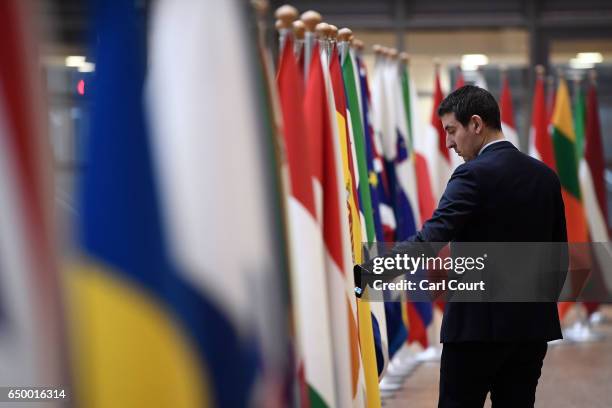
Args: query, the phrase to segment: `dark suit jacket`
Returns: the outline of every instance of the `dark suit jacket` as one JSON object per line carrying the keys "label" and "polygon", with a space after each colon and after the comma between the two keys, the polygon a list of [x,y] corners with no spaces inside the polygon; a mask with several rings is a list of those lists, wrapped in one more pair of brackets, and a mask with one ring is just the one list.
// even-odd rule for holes
{"label": "dark suit jacket", "polygon": [[[436,210],[420,231],[407,241],[445,243],[450,241],[463,242],[567,242],[564,208],[559,180],[556,174],[544,164],[518,151],[510,142],[502,141],[489,146],[476,158],[459,166],[452,175]],[[456,303],[450,302],[446,304],[441,333],[441,342],[486,341],[546,341],[562,338],[556,303]]]}

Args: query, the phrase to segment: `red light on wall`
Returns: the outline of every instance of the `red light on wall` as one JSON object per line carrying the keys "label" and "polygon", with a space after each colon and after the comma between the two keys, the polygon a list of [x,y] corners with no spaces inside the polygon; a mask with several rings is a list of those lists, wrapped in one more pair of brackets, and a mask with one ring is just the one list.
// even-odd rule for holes
{"label": "red light on wall", "polygon": [[77,86],[77,93],[80,95],[84,95],[85,93],[85,81],[82,79],[78,81]]}

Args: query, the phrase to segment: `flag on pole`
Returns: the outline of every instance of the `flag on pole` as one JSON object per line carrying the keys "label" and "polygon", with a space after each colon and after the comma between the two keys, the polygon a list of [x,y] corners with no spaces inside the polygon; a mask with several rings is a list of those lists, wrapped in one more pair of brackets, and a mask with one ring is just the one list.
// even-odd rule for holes
{"label": "flag on pole", "polygon": [[[580,183],[590,235],[590,242],[608,242],[610,238],[608,232],[609,223],[605,181],[605,162],[603,145],[602,141],[596,88],[593,70],[588,90],[586,105],[584,140],[583,148],[584,154],[581,158],[579,170]],[[597,259],[597,251],[592,251],[595,260],[594,265],[594,276],[601,277],[601,267]],[[599,302],[585,302],[585,306],[589,315],[599,308]]]}
{"label": "flag on pole", "polygon": [[[340,222],[342,239],[343,261],[344,265],[343,272],[345,296],[337,298],[344,299],[347,306],[348,316],[347,320],[349,337],[351,393],[354,405],[364,405],[366,400],[365,380],[359,343],[357,302],[354,293],[355,284],[353,270],[354,262],[352,228],[352,216],[354,201],[352,182],[349,163],[345,163],[347,140],[347,124],[345,117],[339,118],[339,109],[346,115],[346,100],[344,93],[337,48],[335,44],[330,44],[330,60],[323,64],[326,86],[331,118],[335,157],[335,168],[338,187],[337,192],[340,215]],[[336,99],[342,99],[340,109],[336,106]],[[339,86],[333,84],[340,78]],[[350,181],[348,185],[346,184],[347,176]],[[345,171],[349,172],[348,176]]]}
{"label": "flag on pole", "polygon": [[373,133],[371,111],[371,103],[365,66],[358,55],[355,55],[355,61],[357,72],[357,77],[359,92],[361,99],[362,114],[364,129],[364,143],[368,174],[368,181],[370,188],[370,195],[372,203],[372,215],[374,223],[376,241],[381,242],[384,240],[383,229],[381,217],[381,202],[379,185],[381,185],[376,167],[372,134]]}
{"label": "flag on pole", "polygon": [[455,89],[458,89],[464,86],[465,86],[465,81],[462,69],[459,66],[458,70],[457,81],[456,79]]}
{"label": "flag on pole", "polygon": [[418,99],[416,87],[410,73],[410,69],[407,65],[405,73],[401,80],[406,82],[403,89],[408,89],[408,100],[406,104],[409,114],[409,131],[413,147],[415,159],[415,170],[417,182],[418,201],[420,218],[420,222],[417,227],[420,228],[424,222],[432,216],[437,204],[435,193],[437,186],[434,186],[434,180],[431,173],[433,166],[431,160],[436,157],[438,150],[438,139],[430,137],[422,121],[418,106]]}
{"label": "flag on pole", "polygon": [[609,216],[606,196],[605,173],[605,160],[599,115],[599,111],[596,86],[593,79],[588,88],[586,107],[586,121],[583,158],[580,164],[580,177],[585,206],[592,242],[609,242],[608,234]]}
{"label": "flag on pole", "polygon": [[[354,394],[352,385],[358,378],[351,382],[351,356],[350,349],[352,338],[349,342],[349,315],[346,280],[344,258],[341,209],[341,176],[339,164],[339,149],[335,148],[339,137],[334,131],[336,127],[332,125],[332,109],[335,110],[329,75],[327,55],[326,51],[321,52],[318,43],[313,49],[304,105],[306,124],[306,137],[314,154],[310,159],[314,165],[314,173],[316,182],[320,187],[322,202],[320,206],[323,210],[319,221],[322,225],[324,243],[329,303],[332,325],[334,369],[336,374],[337,393],[336,406],[346,406],[352,404]],[[350,295],[354,300],[354,291]]]}
{"label": "flag on pole", "polygon": [[[233,0],[216,7],[214,16],[204,11],[213,7],[211,2],[159,1],[153,11],[149,59],[149,116],[143,106],[145,67],[145,10],[127,2],[99,3],[95,13],[97,30],[95,111],[86,155],[88,162],[82,186],[80,244],[85,256],[84,265],[72,271],[70,293],[75,311],[75,393],[83,406],[242,406],[265,403],[255,399],[254,391],[266,383],[272,338],[279,353],[284,354],[286,306],[279,301],[286,260],[282,230],[277,216],[280,200],[272,145],[257,114],[256,73],[249,68],[255,47],[246,47],[253,35],[247,35],[242,6]],[[213,38],[222,27],[233,47],[218,47]],[[232,134],[232,139],[216,137],[221,134]],[[249,196],[249,205],[239,198]]]}
{"label": "flag on pole", "polygon": [[313,161],[310,155],[317,152],[311,151],[309,144],[312,140],[307,137],[304,115],[304,96],[302,91],[303,80],[293,52],[293,42],[291,36],[287,36],[282,53],[277,80],[283,117],[283,131],[291,184],[291,194],[287,196],[288,202],[288,228],[290,232],[289,245],[291,257],[293,298],[298,346],[303,355],[305,379],[309,389],[309,402],[316,407],[318,402],[329,406],[335,403],[332,336],[329,303],[327,295],[327,282],[321,229],[318,223],[313,187],[314,170],[311,166]]}
{"label": "flag on pole", "polygon": [[397,224],[393,208],[393,201],[391,195],[390,182],[384,158],[382,154],[383,149],[380,134],[375,131],[375,121],[372,95],[366,67],[361,58],[357,58],[362,94],[362,100],[367,100],[367,111],[364,106],[364,112],[366,135],[366,146],[368,150],[368,162],[372,164],[372,169],[375,173],[376,177],[376,191],[378,202],[379,216],[382,229],[382,234],[377,234],[377,240],[381,242],[386,241],[390,242],[395,240]]}
{"label": "flag on pole", "polygon": [[518,134],[515,126],[513,105],[507,72],[502,72],[502,87],[500,108],[501,114],[501,121],[502,131],[507,141],[510,141],[517,149],[520,148]]}
{"label": "flag on pole", "polygon": [[580,80],[574,80],[574,102],[573,117],[576,140],[575,146],[576,148],[576,153],[577,163],[579,164],[583,157],[585,140],[586,110],[586,106],[583,92]]}
{"label": "flag on pole", "polygon": [[432,111],[426,137],[430,138],[437,141],[437,147],[436,151],[428,152],[432,155],[426,159],[430,167],[430,174],[433,182],[435,198],[439,200],[443,193],[452,171],[452,163],[449,149],[446,148],[446,140],[445,133],[440,120],[437,114],[437,109],[444,98],[441,88],[439,74],[439,67],[436,67],[434,82],[434,87]]}
{"label": "flag on pole", "polygon": [[576,158],[576,139],[572,116],[569,93],[565,79],[561,77],[557,91],[554,112],[552,117],[553,137],[553,142],[558,173],[562,188],[562,193],[565,205],[568,237],[569,242],[588,242],[588,232],[582,200],[578,175],[578,164]]}
{"label": "flag on pole", "polygon": [[[552,134],[557,170],[562,189],[562,196],[564,201],[567,230],[568,242],[581,243],[588,242],[588,228],[584,210],[578,174],[578,164],[576,156],[576,138],[571,109],[570,99],[565,78],[560,78],[555,100],[552,121]],[[559,314],[562,319],[569,310],[573,302],[560,302],[559,307]]]}
{"label": "flag on pole", "polygon": [[[369,246],[374,244],[376,240],[368,175],[367,159],[365,149],[365,139],[358,90],[356,64],[351,49],[346,51],[342,66],[343,76],[347,97],[348,112],[350,119],[351,140],[355,147],[355,153],[357,165],[357,173],[356,177],[360,200],[359,202],[364,221],[366,242]],[[384,306],[379,302],[372,302],[370,306],[372,313],[372,323],[377,351],[377,361],[379,376],[385,371],[388,361],[388,345]]]}
{"label": "flag on pole", "polygon": [[394,108],[388,111],[391,124],[388,128],[393,132],[387,136],[392,138],[390,145],[394,145],[391,158],[387,165],[393,172],[392,177],[393,183],[392,192],[397,226],[396,231],[396,241],[403,241],[416,233],[416,226],[420,224],[420,217],[418,212],[416,180],[412,150],[412,144],[408,130],[408,125],[404,95],[401,80],[401,71],[397,60],[388,60],[386,65],[385,74],[386,93],[389,100],[388,104]]}
{"label": "flag on pole", "polygon": [[550,167],[551,169],[556,170],[556,166],[552,140],[549,130],[549,116],[547,112],[547,107],[545,94],[544,71],[537,74],[532,105],[532,115],[529,140],[530,138],[529,155],[540,160]]}
{"label": "flag on pole", "polygon": [[[359,264],[363,262],[362,246],[363,242],[359,201],[355,179],[354,150],[349,132],[350,124],[348,120],[347,97],[337,48],[334,47],[330,64],[330,73],[336,110],[336,118],[338,125],[339,146],[341,154],[348,213],[350,235],[352,247],[353,264]],[[380,407],[380,399],[377,366],[371,312],[369,303],[357,298],[357,311],[360,349],[363,366],[363,372],[365,381],[367,406]],[[347,278],[353,287],[355,283],[352,275],[348,274]],[[357,383],[361,384],[361,378]],[[353,379],[355,375],[353,370]]]}

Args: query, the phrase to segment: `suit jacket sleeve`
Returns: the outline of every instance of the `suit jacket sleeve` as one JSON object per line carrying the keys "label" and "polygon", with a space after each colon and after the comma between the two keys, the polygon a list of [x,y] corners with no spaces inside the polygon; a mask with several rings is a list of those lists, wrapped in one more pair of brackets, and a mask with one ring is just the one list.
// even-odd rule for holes
{"label": "suit jacket sleeve", "polygon": [[[458,233],[470,222],[480,204],[480,195],[476,178],[469,166],[463,164],[455,170],[448,183],[445,191],[431,219],[427,221],[419,232],[405,241],[397,244],[385,256],[392,256],[399,254],[405,254],[417,256],[425,251],[427,256],[434,256],[438,254],[439,250],[456,237]],[[372,271],[373,259],[361,266],[367,271]],[[421,243],[430,243],[428,252]]]}

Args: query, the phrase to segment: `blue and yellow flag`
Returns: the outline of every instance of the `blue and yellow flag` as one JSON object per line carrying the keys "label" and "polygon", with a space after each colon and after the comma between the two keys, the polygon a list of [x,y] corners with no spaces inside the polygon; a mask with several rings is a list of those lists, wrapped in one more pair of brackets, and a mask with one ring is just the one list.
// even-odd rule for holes
{"label": "blue and yellow flag", "polygon": [[[86,168],[81,185],[79,243],[85,258],[82,266],[71,271],[68,284],[71,298],[75,395],[80,406],[95,407],[179,406],[184,407],[233,407],[254,405],[255,395],[265,398],[278,394],[265,371],[275,364],[270,338],[287,340],[275,330],[287,321],[276,299],[283,256],[277,218],[272,212],[278,208],[275,179],[270,172],[272,149],[256,113],[255,75],[249,68],[241,4],[235,1],[215,3],[215,16],[207,12],[213,2],[172,1],[159,1],[152,11],[150,48],[146,49],[145,10],[131,1],[99,1],[96,11],[96,88]],[[214,30],[230,22],[234,24],[227,39],[233,46],[215,54]],[[148,83],[145,93],[145,69],[149,66]],[[286,351],[277,346],[277,357]]]}

